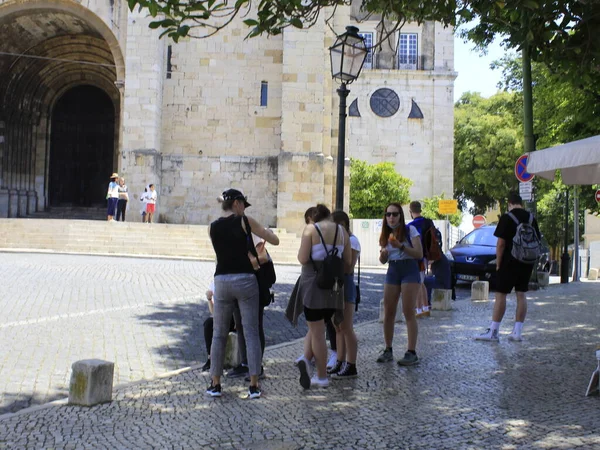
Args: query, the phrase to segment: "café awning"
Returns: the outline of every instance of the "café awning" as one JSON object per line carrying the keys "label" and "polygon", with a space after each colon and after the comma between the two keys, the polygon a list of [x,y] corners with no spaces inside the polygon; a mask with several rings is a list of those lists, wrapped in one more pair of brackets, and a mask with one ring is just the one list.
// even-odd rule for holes
{"label": "caf\u00e9 awning", "polygon": [[560,169],[563,182],[568,185],[581,185],[600,184],[600,135],[529,153],[527,164],[527,172],[553,181],[556,171]]}

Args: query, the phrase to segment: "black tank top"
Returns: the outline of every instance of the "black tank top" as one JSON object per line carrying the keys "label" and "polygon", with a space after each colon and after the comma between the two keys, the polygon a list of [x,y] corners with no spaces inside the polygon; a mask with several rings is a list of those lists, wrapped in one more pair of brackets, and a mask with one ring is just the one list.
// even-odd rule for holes
{"label": "black tank top", "polygon": [[220,218],[212,223],[210,229],[210,236],[217,259],[217,263],[215,275],[246,273],[255,273],[248,257],[247,242],[247,235],[242,227],[242,216],[231,215],[231,216]]}

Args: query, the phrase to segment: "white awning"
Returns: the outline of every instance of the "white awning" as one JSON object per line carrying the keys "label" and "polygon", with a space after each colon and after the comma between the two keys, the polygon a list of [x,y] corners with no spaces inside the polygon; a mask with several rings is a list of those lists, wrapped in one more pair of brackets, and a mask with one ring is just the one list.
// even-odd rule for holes
{"label": "white awning", "polygon": [[581,185],[600,184],[600,135],[529,153],[527,164],[527,172],[550,180],[554,179],[556,170],[561,170],[561,174],[563,182],[568,185]]}

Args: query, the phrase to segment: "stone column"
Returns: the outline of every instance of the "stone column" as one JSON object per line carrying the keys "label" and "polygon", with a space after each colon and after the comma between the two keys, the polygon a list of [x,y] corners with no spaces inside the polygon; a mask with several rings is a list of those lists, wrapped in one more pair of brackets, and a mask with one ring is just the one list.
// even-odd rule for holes
{"label": "stone column", "polygon": [[149,183],[154,183],[160,193],[162,108],[163,84],[165,77],[165,39],[158,40],[159,32],[149,29],[148,25],[152,18],[148,17],[146,12],[136,12],[129,12],[127,31],[126,54],[126,78],[122,98],[122,143],[115,169],[125,177],[130,188],[136,193]]}

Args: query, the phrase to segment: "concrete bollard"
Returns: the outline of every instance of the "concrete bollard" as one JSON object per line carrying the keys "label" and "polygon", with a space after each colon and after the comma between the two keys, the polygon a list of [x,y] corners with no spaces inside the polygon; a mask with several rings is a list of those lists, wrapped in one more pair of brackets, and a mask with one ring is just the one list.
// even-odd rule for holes
{"label": "concrete bollard", "polygon": [[[401,307],[401,302],[399,302],[397,307],[396,314],[395,323],[397,323],[402,322],[403,316],[403,315]],[[383,298],[380,302],[379,318],[379,322],[382,323],[384,319],[384,301]]]}
{"label": "concrete bollard", "polygon": [[471,288],[471,300],[489,300],[489,281],[473,281]]}
{"label": "concrete bollard", "polygon": [[440,289],[432,289],[432,310],[447,311],[452,309],[452,290]]}
{"label": "concrete bollard", "polygon": [[590,270],[589,268],[588,279],[590,281],[594,281],[598,280],[599,270],[600,269],[595,268],[591,268]]}
{"label": "concrete bollard", "polygon": [[238,342],[237,337],[237,333],[231,331],[228,336],[225,353],[224,366],[226,368],[231,368],[239,366],[241,362],[240,358]]}
{"label": "concrete bollard", "polygon": [[72,372],[69,391],[69,404],[87,406],[91,406],[112,401],[112,394],[114,370],[114,363],[97,359],[79,360],[72,364]]}
{"label": "concrete bollard", "polygon": [[544,288],[548,286],[549,286],[550,276],[549,272],[539,272],[538,271],[537,276],[539,287]]}

